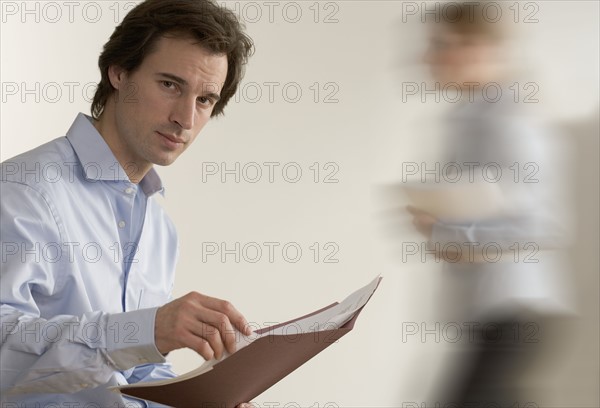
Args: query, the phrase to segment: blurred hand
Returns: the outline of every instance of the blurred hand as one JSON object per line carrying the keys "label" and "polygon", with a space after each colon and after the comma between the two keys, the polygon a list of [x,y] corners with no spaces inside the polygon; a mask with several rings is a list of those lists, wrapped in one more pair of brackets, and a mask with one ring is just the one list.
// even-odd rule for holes
{"label": "blurred hand", "polygon": [[155,343],[158,350],[163,354],[178,349],[187,347],[194,350],[207,360],[214,358],[220,358],[225,350],[231,353],[235,352],[236,329],[246,335],[250,335],[251,331],[245,318],[235,308],[231,303],[195,292],[191,292],[164,305],[157,310],[155,321]]}
{"label": "blurred hand", "polygon": [[436,217],[424,211],[412,206],[407,206],[406,208],[413,216],[413,224],[417,230],[429,240],[432,234],[433,225],[438,221]]}

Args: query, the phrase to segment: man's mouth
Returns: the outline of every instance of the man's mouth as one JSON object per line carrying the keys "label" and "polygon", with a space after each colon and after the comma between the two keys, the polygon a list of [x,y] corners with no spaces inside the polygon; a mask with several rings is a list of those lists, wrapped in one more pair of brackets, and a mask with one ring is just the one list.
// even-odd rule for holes
{"label": "man's mouth", "polygon": [[172,134],[168,133],[164,133],[157,131],[156,132],[157,134],[162,137],[163,141],[168,147],[173,148],[177,148],[181,146],[185,143],[185,140]]}

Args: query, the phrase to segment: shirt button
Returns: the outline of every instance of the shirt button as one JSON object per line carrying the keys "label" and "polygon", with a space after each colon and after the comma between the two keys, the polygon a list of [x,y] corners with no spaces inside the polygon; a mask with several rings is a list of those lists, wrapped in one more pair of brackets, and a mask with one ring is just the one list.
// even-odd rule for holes
{"label": "shirt button", "polygon": [[128,194],[132,194],[134,191],[134,189],[130,187],[129,187],[125,189],[125,193]]}
{"label": "shirt button", "polygon": [[119,221],[118,223],[118,227],[120,228],[124,228],[126,225],[125,221]]}
{"label": "shirt button", "polygon": [[79,385],[83,388],[86,388],[90,385],[86,383],[82,383]]}

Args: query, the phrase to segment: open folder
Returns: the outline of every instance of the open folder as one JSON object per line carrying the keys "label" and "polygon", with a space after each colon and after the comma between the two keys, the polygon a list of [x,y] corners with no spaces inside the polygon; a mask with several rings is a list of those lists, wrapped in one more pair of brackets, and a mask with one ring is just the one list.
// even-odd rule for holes
{"label": "open folder", "polygon": [[251,336],[239,335],[237,342],[237,351],[230,355],[225,355],[219,360],[210,360],[197,369],[173,379],[121,386],[117,388],[122,394],[175,407],[198,407],[233,408],[243,402],[249,402],[330,345],[352,330],[359,314],[377,288],[382,278],[377,277],[367,285],[353,293],[340,303],[335,303],[309,314],[287,322],[255,331]]}

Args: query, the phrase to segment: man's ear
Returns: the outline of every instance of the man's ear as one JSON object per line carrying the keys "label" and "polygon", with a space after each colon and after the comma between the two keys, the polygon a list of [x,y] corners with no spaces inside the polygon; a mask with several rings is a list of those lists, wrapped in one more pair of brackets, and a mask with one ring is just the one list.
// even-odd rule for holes
{"label": "man's ear", "polygon": [[126,80],[127,75],[126,71],[122,68],[116,65],[111,65],[108,69],[108,76],[111,84],[114,89],[118,90],[122,89]]}

